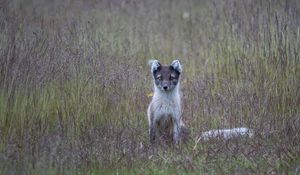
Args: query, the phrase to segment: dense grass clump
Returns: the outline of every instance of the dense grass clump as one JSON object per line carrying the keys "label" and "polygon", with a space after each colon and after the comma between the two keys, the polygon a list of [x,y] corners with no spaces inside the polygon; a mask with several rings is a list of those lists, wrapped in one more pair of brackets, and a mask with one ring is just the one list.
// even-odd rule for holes
{"label": "dense grass clump", "polygon": [[[300,173],[300,36],[300,3],[296,0],[232,0],[220,1],[190,0],[186,1],[174,0],[159,1],[111,0],[100,1],[92,0],[51,1],[43,0],[5,0],[0,2],[0,174],[105,174],[109,173],[130,174],[286,174]],[[153,146],[149,144],[146,112],[147,106],[151,99],[147,96],[152,90],[152,81],[147,61],[154,57],[169,65],[174,58],[179,58],[183,65],[182,88],[184,105],[183,119],[191,132],[191,138],[188,143],[175,146],[160,144]],[[249,139],[213,140],[198,143],[194,150],[196,138],[202,132],[210,129],[240,127],[251,127],[255,132],[254,138]]]}

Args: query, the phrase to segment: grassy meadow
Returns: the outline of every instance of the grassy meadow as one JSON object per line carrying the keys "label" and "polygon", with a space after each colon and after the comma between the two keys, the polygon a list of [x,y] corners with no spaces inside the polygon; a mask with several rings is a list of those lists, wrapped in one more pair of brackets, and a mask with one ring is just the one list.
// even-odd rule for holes
{"label": "grassy meadow", "polygon": [[[296,0],[162,0],[65,0],[1,0],[0,5],[0,174],[300,174],[300,11],[300,3]],[[178,58],[183,66],[181,84],[183,103],[183,119],[190,131],[190,138],[187,143],[178,145],[150,144],[146,111],[151,98],[147,95],[152,92],[152,78],[147,61],[155,57],[165,64],[170,64],[172,60]],[[255,136],[251,138],[201,141],[194,147],[199,133],[212,129],[235,127],[249,127],[255,131]]]}

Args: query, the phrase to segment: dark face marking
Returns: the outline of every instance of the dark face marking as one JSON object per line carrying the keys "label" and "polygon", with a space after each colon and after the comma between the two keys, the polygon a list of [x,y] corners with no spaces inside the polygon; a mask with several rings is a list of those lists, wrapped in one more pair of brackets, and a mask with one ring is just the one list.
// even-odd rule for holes
{"label": "dark face marking", "polygon": [[154,81],[157,87],[164,91],[169,91],[173,89],[178,84],[180,75],[180,72],[176,70],[171,66],[159,66],[158,69],[153,72]]}

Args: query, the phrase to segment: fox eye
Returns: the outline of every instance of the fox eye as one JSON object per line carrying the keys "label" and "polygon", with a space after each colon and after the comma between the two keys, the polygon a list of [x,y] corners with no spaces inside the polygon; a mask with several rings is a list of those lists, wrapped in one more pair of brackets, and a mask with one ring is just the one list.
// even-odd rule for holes
{"label": "fox eye", "polygon": [[170,81],[171,80],[175,79],[175,75],[171,75],[170,77]]}
{"label": "fox eye", "polygon": [[157,75],[156,79],[161,80],[162,79],[161,75]]}

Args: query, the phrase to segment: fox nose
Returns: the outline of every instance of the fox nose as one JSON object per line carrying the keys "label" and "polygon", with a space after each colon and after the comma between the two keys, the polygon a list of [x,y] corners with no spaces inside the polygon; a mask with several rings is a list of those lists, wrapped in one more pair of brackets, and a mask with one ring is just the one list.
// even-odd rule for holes
{"label": "fox nose", "polygon": [[163,89],[166,90],[168,89],[168,86],[163,86]]}

